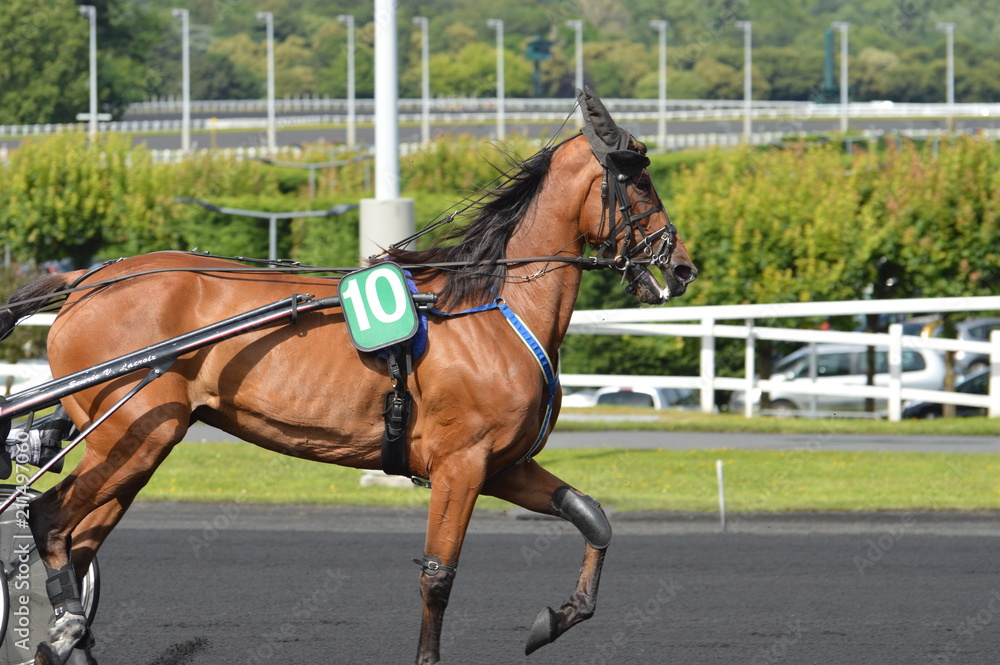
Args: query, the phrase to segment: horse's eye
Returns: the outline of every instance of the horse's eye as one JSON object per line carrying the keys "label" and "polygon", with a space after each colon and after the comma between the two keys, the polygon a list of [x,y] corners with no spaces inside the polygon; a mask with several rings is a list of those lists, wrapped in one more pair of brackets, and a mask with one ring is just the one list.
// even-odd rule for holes
{"label": "horse's eye", "polygon": [[647,174],[643,173],[637,180],[636,187],[641,191],[647,194],[651,192],[652,188],[652,184],[651,180]]}

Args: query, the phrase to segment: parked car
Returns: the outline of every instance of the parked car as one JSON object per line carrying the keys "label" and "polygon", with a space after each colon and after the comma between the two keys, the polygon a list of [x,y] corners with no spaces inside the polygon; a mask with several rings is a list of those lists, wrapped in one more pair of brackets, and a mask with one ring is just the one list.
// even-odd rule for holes
{"label": "parked car", "polygon": [[698,405],[698,398],[694,390],[682,388],[617,387],[606,387],[598,390],[595,395],[596,406],[620,406],[647,407],[659,410],[663,409],[692,407]]}
{"label": "parked car", "polygon": [[[816,381],[817,385],[867,385],[867,347],[862,345],[817,344]],[[902,355],[902,382],[905,387],[940,389],[943,384],[945,370],[943,358],[936,351],[920,349],[904,349]],[[775,362],[770,380],[792,384],[810,383],[809,357],[810,353],[808,345]],[[810,407],[812,396],[799,393],[785,392],[779,387],[771,390],[771,409],[781,412],[799,411]],[[823,411],[859,411],[864,409],[866,398],[851,396],[816,395],[816,409]],[[886,349],[875,349],[875,386],[888,385],[888,355]],[[735,391],[730,398],[730,411],[742,411],[745,403],[745,391]],[[885,410],[886,399],[876,399],[875,410]],[[755,407],[759,404],[761,392],[758,388],[752,397]]]}
{"label": "parked car", "polygon": [[[988,394],[990,375],[989,368],[976,372],[957,384],[955,388],[955,392],[983,395]],[[902,412],[902,418],[929,419],[942,417],[943,404],[931,402],[915,402],[906,406]],[[956,416],[979,416],[986,415],[987,410],[983,408],[961,405],[956,405]]]}
{"label": "parked car", "polygon": [[[1000,328],[1000,318],[982,318],[963,321],[957,324],[957,338],[964,340],[989,341],[991,332]],[[960,351],[956,351],[955,356],[956,370],[964,376],[970,377],[989,366],[989,356],[985,354],[979,354]]]}
{"label": "parked car", "polygon": [[624,406],[659,409],[689,409],[698,407],[698,396],[694,390],[673,388],[628,387],[604,387],[595,391],[583,390],[575,392],[563,399],[563,407]]}

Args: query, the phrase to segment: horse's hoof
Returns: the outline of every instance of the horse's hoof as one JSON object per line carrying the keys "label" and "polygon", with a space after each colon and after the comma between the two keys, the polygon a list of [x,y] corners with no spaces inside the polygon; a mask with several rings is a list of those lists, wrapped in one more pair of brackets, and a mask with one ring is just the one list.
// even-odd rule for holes
{"label": "horse's hoof", "polygon": [[63,665],[63,664],[56,650],[51,645],[46,642],[41,642],[37,648],[34,660],[34,665]]}
{"label": "horse's hoof", "polygon": [[556,632],[556,624],[557,620],[556,613],[550,608],[546,607],[537,616],[531,629],[525,651],[525,655],[529,655],[539,648],[548,644],[555,640],[558,636]]}

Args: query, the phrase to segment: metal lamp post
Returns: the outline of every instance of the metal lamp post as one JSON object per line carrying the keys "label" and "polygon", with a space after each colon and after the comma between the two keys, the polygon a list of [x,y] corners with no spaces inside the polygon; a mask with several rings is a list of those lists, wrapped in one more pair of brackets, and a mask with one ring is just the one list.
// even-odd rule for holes
{"label": "metal lamp post", "polygon": [[412,235],[415,227],[414,199],[400,197],[398,103],[397,22],[398,10],[395,0],[375,0],[375,197],[361,200],[359,232],[359,245],[364,259],[379,253],[393,243]]}
{"label": "metal lamp post", "polygon": [[419,16],[413,18],[413,23],[421,28],[421,94],[422,98],[421,131],[421,141],[427,144],[430,140],[430,100],[429,77],[429,49],[428,18]]}
{"label": "metal lamp post", "polygon": [[276,152],[275,105],[274,55],[273,12],[257,12],[257,19],[265,22],[266,28],[267,58],[267,140],[268,152]]}
{"label": "metal lamp post", "polygon": [[849,100],[848,93],[849,89],[848,78],[848,31],[851,24],[847,22],[834,22],[831,26],[841,32],[840,93],[841,116],[840,121],[840,131],[846,133],[848,129],[848,106]]}
{"label": "metal lamp post", "polygon": [[219,206],[206,201],[190,198],[176,198],[175,202],[197,205],[210,211],[223,214],[269,220],[269,261],[277,261],[277,219],[290,219],[310,217],[324,217],[339,216],[359,207],[355,204],[340,204],[327,210],[298,211],[294,212],[277,212],[241,209]]}
{"label": "metal lamp post", "polygon": [[96,36],[96,7],[92,5],[81,5],[78,9],[80,14],[89,18],[89,135],[92,139],[98,135],[97,84]]}
{"label": "metal lamp post", "polygon": [[348,115],[346,144],[349,149],[356,146],[356,115],[355,92],[355,23],[353,15],[341,15],[337,18],[346,25],[347,33],[347,114]]}
{"label": "metal lamp post", "polygon": [[190,152],[191,146],[191,111],[190,88],[190,52],[189,29],[189,9],[173,9],[171,14],[181,20],[182,40],[182,118],[181,149],[185,154]]}
{"label": "metal lamp post", "polygon": [[659,32],[659,55],[658,70],[659,76],[658,119],[657,143],[660,150],[666,149],[667,135],[666,101],[667,97],[667,84],[666,65],[667,55],[666,51],[667,43],[666,33],[669,23],[665,20],[651,20],[649,25]]}
{"label": "metal lamp post", "polygon": [[948,128],[950,132],[954,126],[954,105],[955,101],[954,88],[954,32],[956,25],[955,23],[938,23],[937,28],[946,32],[946,55],[947,59],[946,70],[946,98],[948,118]]}
{"label": "metal lamp post", "polygon": [[498,140],[504,140],[506,131],[505,124],[505,85],[504,52],[504,23],[502,19],[488,19],[487,25],[496,29],[497,75],[496,92],[496,131]]}
{"label": "metal lamp post", "polygon": [[751,139],[752,127],[752,23],[748,21],[737,21],[734,25],[744,31],[744,113],[743,130],[744,142],[749,143]]}
{"label": "metal lamp post", "polygon": [[584,80],[583,55],[583,28],[584,24],[582,20],[575,19],[566,21],[566,26],[575,29],[575,85],[576,89],[583,90]]}

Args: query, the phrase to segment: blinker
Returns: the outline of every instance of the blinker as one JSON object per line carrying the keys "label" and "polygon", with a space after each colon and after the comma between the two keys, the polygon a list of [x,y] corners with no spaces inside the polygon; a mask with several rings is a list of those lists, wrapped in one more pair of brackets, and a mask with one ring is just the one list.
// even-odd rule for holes
{"label": "blinker", "polygon": [[643,171],[650,163],[649,157],[633,150],[617,150],[607,153],[607,162],[606,166],[614,171],[619,181],[624,181],[630,179]]}

